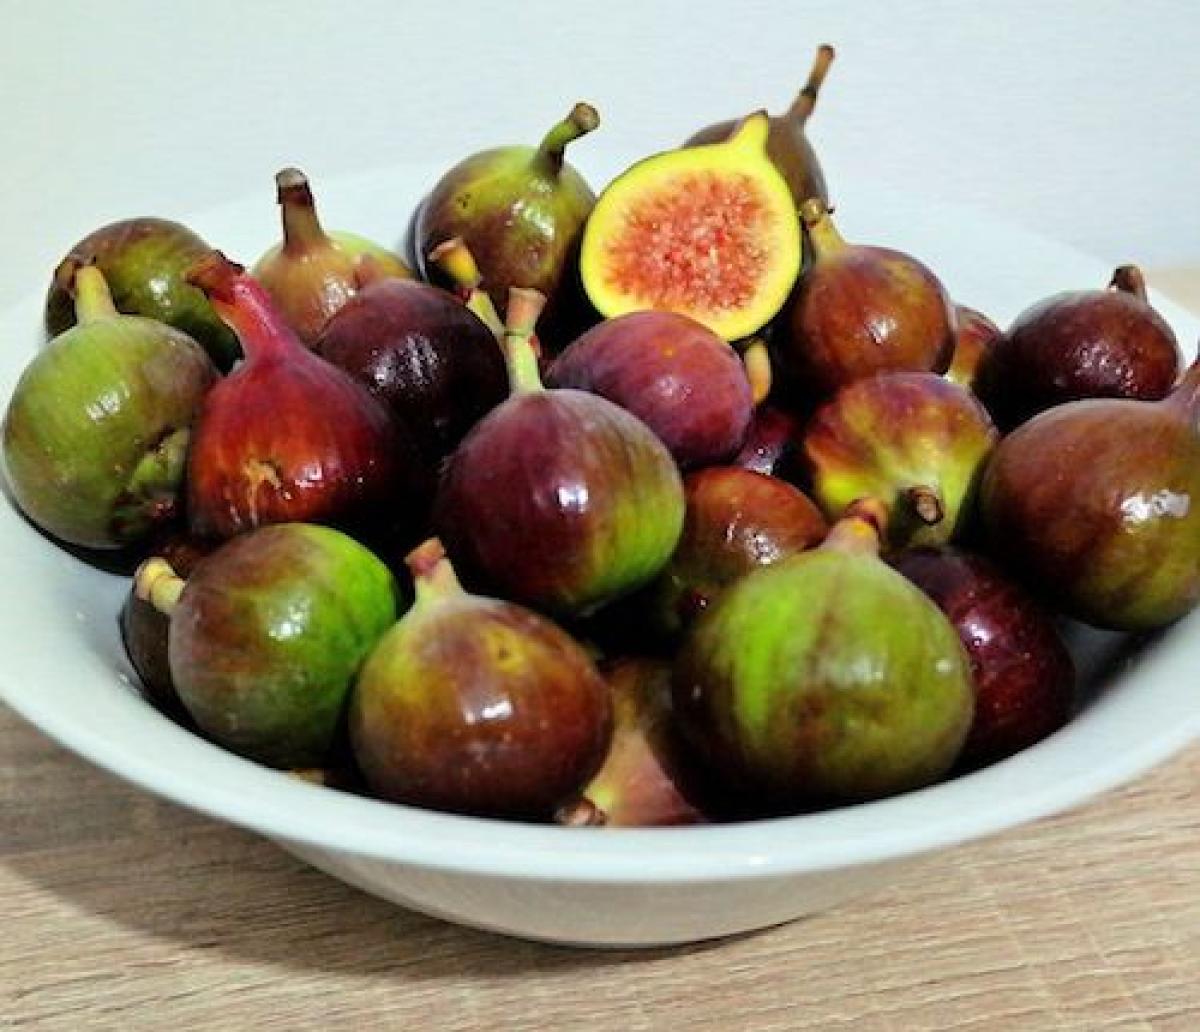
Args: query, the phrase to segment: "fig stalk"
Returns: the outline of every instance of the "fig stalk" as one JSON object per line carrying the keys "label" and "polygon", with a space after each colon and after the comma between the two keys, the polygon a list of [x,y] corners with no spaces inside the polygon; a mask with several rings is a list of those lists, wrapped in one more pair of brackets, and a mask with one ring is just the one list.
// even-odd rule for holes
{"label": "fig stalk", "polygon": [[826,43],[819,46],[807,81],[785,113],[784,119],[793,124],[798,130],[804,127],[814,111],[820,92],[835,57],[835,49]]}
{"label": "fig stalk", "polygon": [[63,264],[74,301],[77,323],[83,325],[115,317],[118,313],[105,277],[96,266],[78,264],[69,258]]}
{"label": "fig stalk", "polygon": [[1130,264],[1121,266],[1114,270],[1110,283],[1110,288],[1133,295],[1143,302],[1148,302],[1148,294],[1144,276],[1139,267],[1135,265]]}
{"label": "fig stalk", "polygon": [[456,236],[435,247],[429,254],[429,259],[451,283],[457,296],[491,330],[498,340],[503,340],[504,326],[490,295],[482,287],[482,276],[473,255],[462,238]]}
{"label": "fig stalk", "polygon": [[510,387],[514,394],[545,390],[539,373],[537,353],[532,344],[532,337],[536,323],[546,303],[545,297],[538,291],[531,288],[514,288],[510,291],[503,342],[503,347],[510,380]]}
{"label": "fig stalk", "polygon": [[142,563],[134,574],[134,592],[137,598],[152,605],[159,613],[170,617],[178,602],[186,582],[175,571],[167,560],[159,556],[154,556]]}
{"label": "fig stalk", "polygon": [[537,160],[556,178],[563,169],[565,149],[571,143],[599,127],[599,115],[595,108],[589,104],[581,102],[574,106],[568,116],[554,126],[546,133],[537,150]]}
{"label": "fig stalk", "polygon": [[319,220],[309,181],[303,172],[295,168],[286,168],[276,175],[277,199],[281,209],[284,253],[297,257],[305,255],[315,248],[330,246],[331,242]]}
{"label": "fig stalk", "polygon": [[463,594],[464,590],[452,566],[447,560],[445,549],[438,538],[430,538],[405,557],[405,563],[414,581],[416,605],[427,605]]}

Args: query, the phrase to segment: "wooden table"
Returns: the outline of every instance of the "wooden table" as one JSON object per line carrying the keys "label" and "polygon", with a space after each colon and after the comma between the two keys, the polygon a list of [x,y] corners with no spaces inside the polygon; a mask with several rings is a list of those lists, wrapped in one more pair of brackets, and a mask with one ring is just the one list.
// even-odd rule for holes
{"label": "wooden table", "polygon": [[[303,866],[263,840],[142,794],[68,754],[0,708],[0,1028],[228,1030],[293,1029],[646,1029],[779,1030],[1056,1029],[1200,1030],[1200,745],[1129,787],[1079,810],[939,855],[882,894],[783,928],[703,946],[643,952],[581,952],[517,942],[447,925],[377,901]],[[1154,276],[1158,286],[1200,308],[1200,271]]]}

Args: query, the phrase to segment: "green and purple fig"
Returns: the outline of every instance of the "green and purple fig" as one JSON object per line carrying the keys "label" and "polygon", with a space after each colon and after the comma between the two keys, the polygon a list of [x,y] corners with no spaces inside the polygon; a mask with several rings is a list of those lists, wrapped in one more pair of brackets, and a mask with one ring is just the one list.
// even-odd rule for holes
{"label": "green and purple fig", "polygon": [[1151,631],[1186,615],[1200,600],[1200,358],[1164,400],[1096,399],[1063,404],[1033,417],[1001,441],[986,470],[981,489],[981,511],[993,550],[1070,616],[1098,626],[1121,631]]}
{"label": "green and purple fig", "polygon": [[548,298],[544,324],[551,338],[565,341],[577,331],[582,295],[578,282],[578,251],[584,227],[597,198],[583,177],[563,157],[568,144],[599,127],[599,116],[593,107],[581,102],[546,134],[538,147],[513,146],[490,149],[468,157],[446,173],[423,202],[416,217],[415,240],[420,271],[426,279],[434,278],[438,270],[430,259],[437,246],[453,238],[461,238],[475,258],[485,286],[497,308],[505,305],[510,287],[536,289]]}
{"label": "green and purple fig", "polygon": [[146,217],[117,221],[100,228],[74,245],[56,270],[46,301],[45,318],[47,332],[55,337],[76,323],[71,283],[75,268],[93,264],[105,277],[118,312],[155,319],[187,334],[204,347],[219,369],[226,372],[242,354],[236,337],[216,314],[202,293],[186,281],[185,274],[191,264],[210,250],[210,245],[183,224],[158,218]]}
{"label": "green and purple fig", "polygon": [[686,512],[682,534],[671,559],[650,592],[650,604],[656,626],[669,635],[678,634],[715,601],[720,592],[746,573],[817,545],[824,537],[828,527],[818,508],[802,493],[786,481],[735,466],[706,468],[688,475],[684,482]]}
{"label": "green and purple fig", "polygon": [[848,512],[819,547],[750,573],[730,587],[694,625],[674,668],[673,697],[682,732],[710,772],[753,812],[783,812],[887,796],[932,783],[951,770],[972,723],[974,699],[969,663],[954,627],[921,591],[878,558],[884,508],[866,499]]}
{"label": "green and purple fig", "polygon": [[3,428],[3,451],[8,481],[17,504],[34,523],[61,541],[94,549],[119,549],[137,542],[178,515],[190,429],[205,396],[218,375],[204,350],[188,336],[150,318],[118,314],[100,269],[82,265],[71,270],[78,322],[38,353],[24,371],[9,402]]}
{"label": "green and purple fig", "polygon": [[547,819],[565,802],[576,797],[602,764],[613,728],[610,690],[581,646],[549,620],[516,604],[465,593],[436,537],[412,552],[406,561],[415,581],[416,601],[411,610],[386,634],[366,660],[354,689],[348,723],[354,756],[370,788],[383,798],[429,808],[491,816]]}
{"label": "green and purple fig", "polygon": [[495,594],[562,615],[585,615],[651,581],[668,561],[680,534],[684,512],[682,482],[670,452],[643,422],[608,400],[580,390],[543,388],[530,338],[544,299],[537,292],[514,289],[510,295],[505,347],[512,395],[475,425],[449,459],[442,476],[435,507],[435,525],[462,574]]}
{"label": "green and purple fig", "polygon": [[373,553],[347,535],[330,528],[294,523],[263,527],[232,540],[204,559],[185,582],[167,570],[157,569],[149,598],[169,616],[168,653],[171,677],[180,700],[201,731],[222,746],[257,761],[280,768],[325,767],[335,751],[353,681],[364,659],[396,619],[401,600],[392,573]]}
{"label": "green and purple fig", "polygon": [[889,509],[889,543],[895,547],[944,544],[961,533],[972,514],[978,479],[998,437],[985,408],[968,390],[932,373],[890,373],[859,380],[842,389],[815,413],[804,434],[804,451],[812,478],[814,496],[829,519],[835,520],[859,497],[879,498]]}
{"label": "green and purple fig", "polygon": [[978,310],[959,304],[955,308],[956,335],[952,361],[945,374],[947,379],[967,389],[974,390],[978,379],[979,369],[991,349],[1002,336],[1002,331],[992,320]]}
{"label": "green and purple fig", "polygon": [[325,231],[318,217],[309,181],[301,170],[289,167],[276,174],[277,199],[281,210],[283,241],[263,254],[252,270],[255,278],[262,284],[293,331],[306,345],[313,346],[328,321],[367,282],[385,278],[412,279],[413,273],[395,254],[363,237],[348,232]]}

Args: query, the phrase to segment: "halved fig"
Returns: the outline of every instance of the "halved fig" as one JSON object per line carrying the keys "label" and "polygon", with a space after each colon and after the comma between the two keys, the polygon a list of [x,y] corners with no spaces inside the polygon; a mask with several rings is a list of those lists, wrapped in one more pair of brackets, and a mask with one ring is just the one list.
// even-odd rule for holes
{"label": "halved fig", "polygon": [[641,161],[616,178],[600,197],[589,220],[582,243],[581,273],[590,301],[606,318],[646,309],[674,311],[695,318],[728,341],[746,337],[764,326],[783,306],[799,272],[801,257],[801,234],[789,187],[766,153],[769,119],[763,111],[747,117],[726,142],[665,152]]}

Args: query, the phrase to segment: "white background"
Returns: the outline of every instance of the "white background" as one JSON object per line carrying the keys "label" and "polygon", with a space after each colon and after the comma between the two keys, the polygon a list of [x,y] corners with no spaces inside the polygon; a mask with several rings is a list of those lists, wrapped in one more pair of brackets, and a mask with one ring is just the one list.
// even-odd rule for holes
{"label": "white background", "polygon": [[[270,175],[283,164],[302,164],[315,179],[431,155],[453,160],[485,145],[535,140],[576,98],[595,101],[611,140],[631,156],[673,145],[697,126],[765,104],[780,110],[802,83],[817,43],[832,42],[840,51],[812,128],[837,200],[839,182],[878,180],[895,189],[974,204],[1068,241],[1113,263],[1130,259],[1153,266],[1200,261],[1200,2],[1192,0],[951,3],[908,0],[710,3],[701,0],[495,3],[437,0],[161,3],[150,0],[0,2],[0,303],[42,288],[56,256],[101,221],[137,214],[176,215],[260,190],[271,205]],[[403,227],[344,227],[395,240]],[[586,142],[574,159],[587,170]]]}

